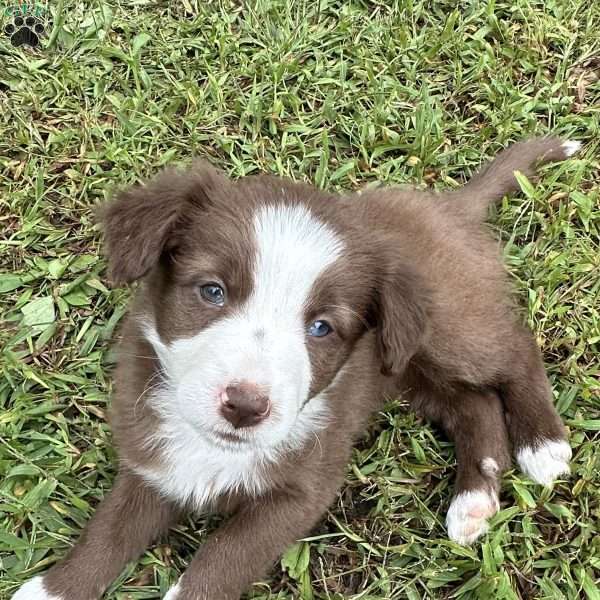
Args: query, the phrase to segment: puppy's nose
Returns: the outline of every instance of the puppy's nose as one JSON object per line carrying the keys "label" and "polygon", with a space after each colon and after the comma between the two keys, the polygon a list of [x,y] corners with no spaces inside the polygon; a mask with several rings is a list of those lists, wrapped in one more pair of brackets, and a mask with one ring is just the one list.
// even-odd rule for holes
{"label": "puppy's nose", "polygon": [[227,387],[221,397],[221,413],[236,429],[246,427],[250,427],[256,425],[265,419],[269,415],[271,407],[269,397],[265,394],[264,389],[255,384],[245,382],[241,382]]}

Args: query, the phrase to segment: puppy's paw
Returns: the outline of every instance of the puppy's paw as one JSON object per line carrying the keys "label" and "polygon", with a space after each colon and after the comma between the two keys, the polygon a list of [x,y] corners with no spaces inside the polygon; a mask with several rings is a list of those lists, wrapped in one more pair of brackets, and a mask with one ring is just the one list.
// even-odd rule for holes
{"label": "puppy's paw", "polygon": [[567,140],[562,143],[563,151],[567,158],[575,154],[580,150],[582,145],[580,141]]}
{"label": "puppy's paw", "polygon": [[463,545],[471,544],[488,530],[487,519],[494,515],[499,509],[498,498],[493,492],[481,489],[458,493],[452,501],[447,515],[446,522],[449,538],[456,543]]}
{"label": "puppy's paw", "polygon": [[62,598],[49,594],[44,587],[42,576],[38,576],[27,582],[12,596],[12,600],[62,600]]}
{"label": "puppy's paw", "polygon": [[181,587],[179,581],[177,584],[169,589],[163,600],[177,600],[179,593]]}
{"label": "puppy's paw", "polygon": [[547,440],[535,446],[527,446],[518,450],[517,455],[517,461],[522,471],[535,482],[548,486],[552,485],[555,479],[562,475],[568,475],[570,472],[569,462],[572,456],[572,452],[571,448],[567,442],[562,440]]}

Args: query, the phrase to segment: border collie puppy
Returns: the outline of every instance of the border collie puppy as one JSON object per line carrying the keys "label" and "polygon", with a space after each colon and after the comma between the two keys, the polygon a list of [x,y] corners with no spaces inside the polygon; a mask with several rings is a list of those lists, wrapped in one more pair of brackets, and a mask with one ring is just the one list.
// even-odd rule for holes
{"label": "border collie puppy", "polygon": [[252,582],[261,578],[289,545],[309,533],[335,498],[355,441],[386,396],[406,395],[421,414],[441,424],[456,443],[458,470],[455,493],[447,515],[448,537],[461,544],[470,544],[487,530],[487,521],[499,508],[498,495],[501,473],[510,466],[511,449],[521,469],[534,481],[547,485],[568,472],[571,453],[534,336],[520,323],[495,241],[484,226],[488,205],[516,188],[515,170],[531,175],[539,162],[563,160],[578,150],[580,144],[549,137],[512,145],[461,189],[441,194],[384,188],[348,196],[329,194],[310,186],[267,176],[230,180],[203,162],[184,172],[168,170],[149,183],[126,191],[102,210],[112,280],[120,284],[141,280],[124,327],[111,422],[121,461],[115,484],[66,558],[16,591],[13,600],[98,600],[114,578],[185,511],[228,513],[230,519],[208,538],[165,599],[172,600],[236,600]]}

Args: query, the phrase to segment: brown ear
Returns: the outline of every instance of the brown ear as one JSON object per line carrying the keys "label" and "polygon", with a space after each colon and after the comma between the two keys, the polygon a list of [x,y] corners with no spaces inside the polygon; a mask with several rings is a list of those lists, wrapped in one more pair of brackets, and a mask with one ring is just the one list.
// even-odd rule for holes
{"label": "brown ear", "polygon": [[143,276],[156,264],[177,227],[191,211],[205,208],[231,185],[227,178],[205,162],[196,162],[190,170],[183,172],[169,168],[149,183],[136,186],[117,195],[116,199],[101,207],[98,212],[99,219],[103,224],[109,262],[109,276],[117,284],[133,282]]}
{"label": "brown ear", "polygon": [[426,334],[429,303],[429,295],[417,273],[409,267],[398,264],[390,267],[382,274],[376,300],[377,340],[382,362],[382,373],[386,375],[399,375],[403,373],[412,357],[418,352]]}

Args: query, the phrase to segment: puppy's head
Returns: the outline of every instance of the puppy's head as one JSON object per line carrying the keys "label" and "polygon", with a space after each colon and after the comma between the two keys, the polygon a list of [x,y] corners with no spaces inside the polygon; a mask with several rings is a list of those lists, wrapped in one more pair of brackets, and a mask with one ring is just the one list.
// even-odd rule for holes
{"label": "puppy's head", "polygon": [[149,396],[162,418],[191,425],[201,437],[222,445],[275,447],[294,440],[299,416],[314,397],[328,387],[345,364],[358,338],[374,327],[383,373],[400,374],[419,347],[426,319],[419,278],[394,255],[394,242],[355,224],[340,198],[326,195],[313,188],[272,178],[251,178],[233,182],[202,162],[187,172],[167,171],[149,184],[126,191],[102,210],[111,276],[117,284],[142,279],[139,324],[161,363],[162,393]]}

